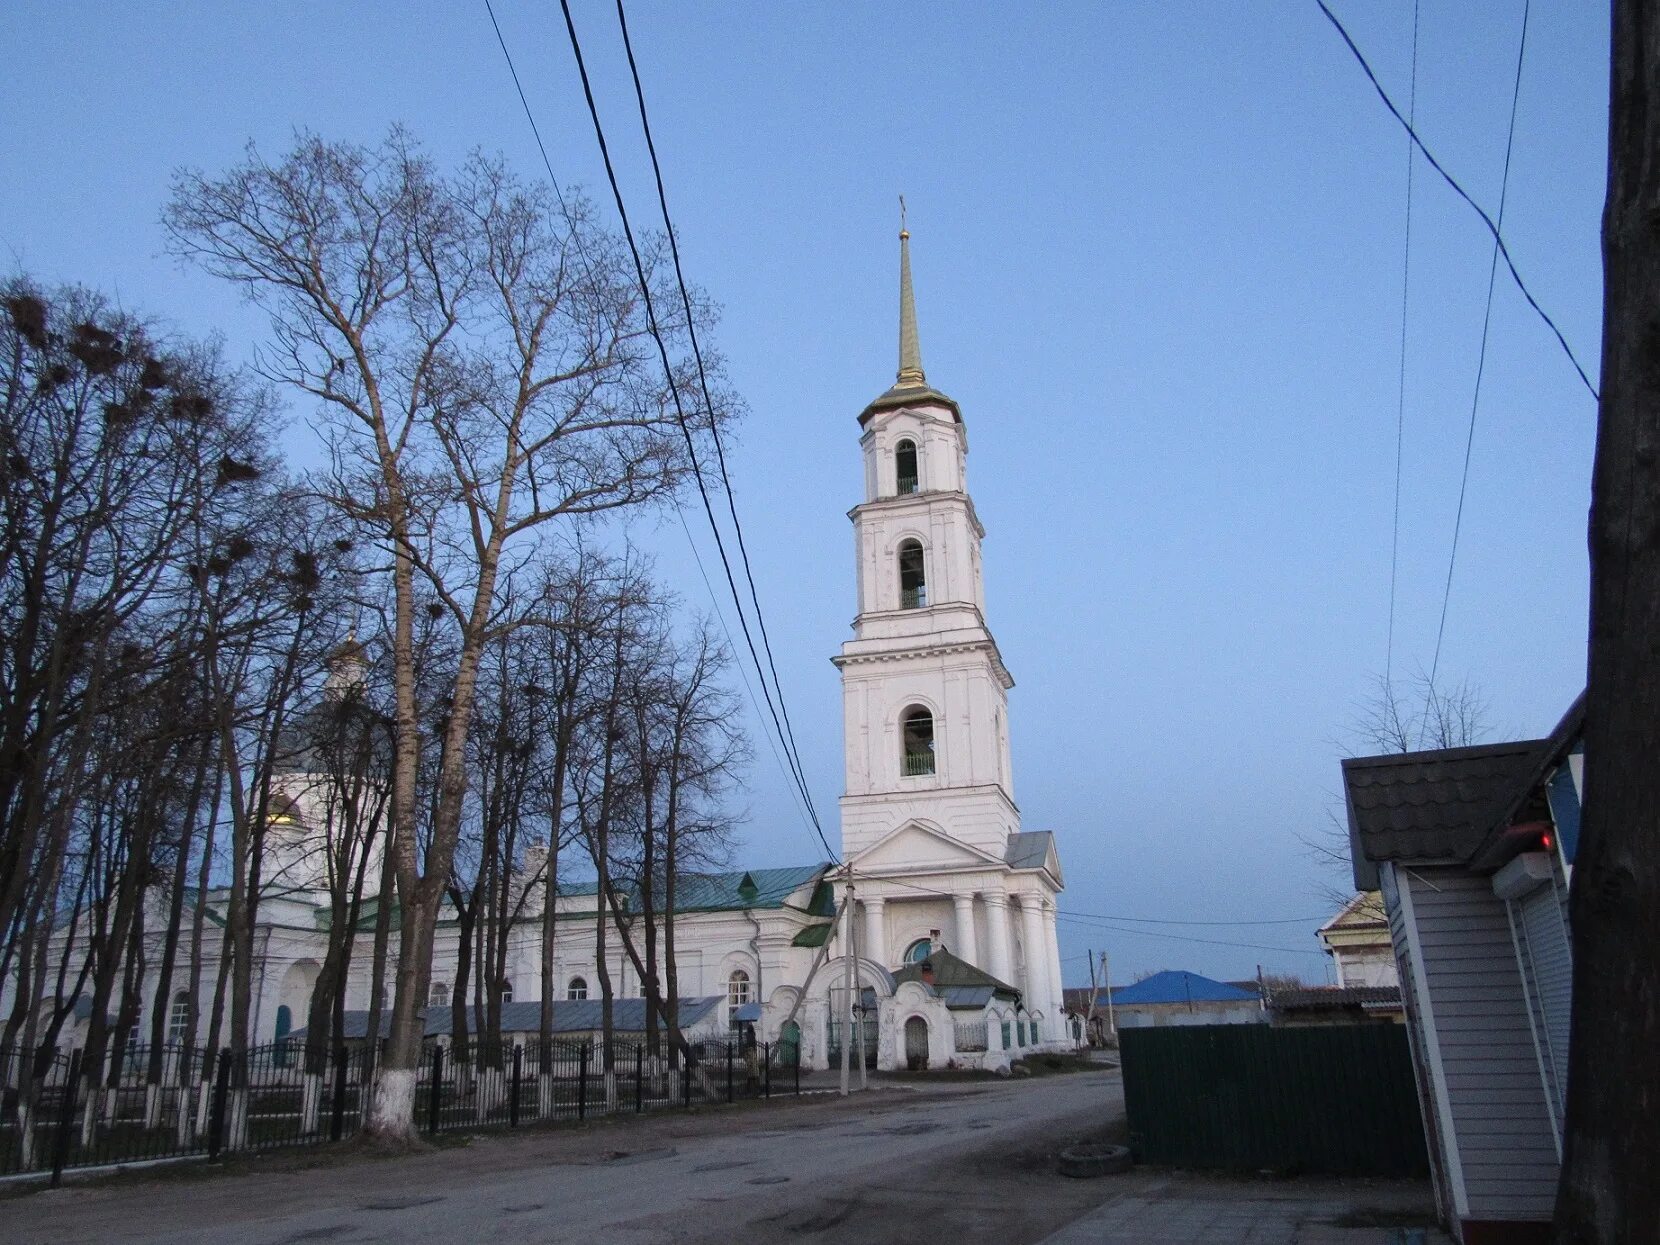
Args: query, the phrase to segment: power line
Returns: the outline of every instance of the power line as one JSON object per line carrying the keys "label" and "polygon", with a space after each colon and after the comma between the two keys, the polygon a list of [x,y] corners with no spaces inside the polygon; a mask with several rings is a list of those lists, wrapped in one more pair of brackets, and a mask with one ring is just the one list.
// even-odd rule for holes
{"label": "power line", "polygon": [[[1427,730],[1435,695],[1435,684],[1443,642],[1466,497],[1477,417],[1488,346],[1499,251],[1496,240],[1490,262],[1490,268],[1457,507],[1433,659],[1426,691],[1426,709],[1422,730]],[[1524,0],[1523,11],[1496,223],[1501,228],[1505,212],[1519,101],[1519,93],[1527,40],[1530,0]],[[1420,733],[1420,747],[1425,737]]]}
{"label": "power line", "polygon": [[688,334],[723,485],[753,608],[775,688],[779,690],[779,704],[790,749],[799,757],[764,621],[741,523],[737,512],[703,359],[698,342],[694,318],[678,249],[677,234],[670,215],[662,173],[650,126],[640,77],[630,39],[622,0],[617,0],[616,8],[619,25],[635,91],[642,128],[653,170],[655,183],[687,326]]}
{"label": "power line", "polygon": [[[561,7],[588,108],[627,245],[633,261],[647,315],[648,328],[657,348],[692,468],[692,474],[712,531],[750,655],[755,664],[774,725],[785,745],[785,751],[820,841],[833,862],[837,859],[814,809],[798,752],[794,751],[775,707],[749,626],[702,472],[672,366],[658,320],[644,265],[635,239],[600,118],[568,0],[561,0]],[[722,475],[730,496],[730,484],[722,467]],[[777,689],[779,702],[783,700],[781,685]],[[711,427],[714,431],[714,416],[710,410]]]}
{"label": "power line", "polygon": [[[1190,920],[1170,918],[1150,918],[1101,913],[1090,913],[1057,909],[1057,916],[1063,916],[1076,921],[1108,921],[1128,923],[1189,927],[1198,926],[1230,927],[1255,926],[1306,925],[1313,922],[1322,922],[1328,919],[1327,915],[1293,918],[1237,920]],[[892,885],[930,896],[942,898],[955,898],[959,892],[949,892],[894,878],[880,878],[883,885]]]}
{"label": "power line", "polygon": [[1550,329],[1587,390],[1594,399],[1600,401],[1599,394],[1557,324],[1538,302],[1525,283],[1494,220],[1443,166],[1420,138],[1413,124],[1403,116],[1382,86],[1372,68],[1346,29],[1324,0],[1315,0],[1318,7],[1337,31],[1359,64],[1387,109],[1404,128],[1413,144],[1440,176],[1478,216],[1491,234],[1513,280],[1529,305]]}
{"label": "power line", "polygon": [[1136,936],[1245,949],[1259,950],[1287,954],[1324,955],[1325,951],[1208,938],[1146,930],[1136,930],[1080,920],[1074,917],[1059,917],[1069,923],[1082,924],[1089,928]]}
{"label": "power line", "polygon": [[[516,65],[494,12],[491,0],[484,0],[486,9],[523,110],[533,134],[551,185],[560,204],[561,210],[568,218],[569,214],[559,182],[555,174],[538,126],[516,69]],[[696,565],[710,598],[723,632],[729,645],[735,648],[735,644],[696,545],[678,502],[675,502],[675,510],[682,529],[685,534]],[[799,785],[794,780],[794,775],[787,766],[771,734],[766,736],[771,753],[788,781],[793,806],[804,815],[804,823],[811,832],[816,829],[814,822],[806,819],[807,807],[802,801],[802,794],[796,789]],[[760,717],[760,702],[756,699],[753,687],[743,666],[740,661],[737,668],[751,703]],[[576,243],[591,277],[593,270],[580,239]],[[702,373],[702,362],[699,356],[700,377]],[[776,668],[772,672],[776,683]],[[769,647],[768,652],[770,666],[771,653]],[[766,633],[763,624],[763,641]],[[690,323],[690,313],[688,308],[688,323]],[[693,341],[695,351],[695,335]]]}
{"label": "power line", "polygon": [[[1407,158],[1401,302],[1397,429],[1394,479],[1388,625],[1387,631],[1385,685],[1389,685],[1392,678],[1392,659],[1397,597],[1401,486],[1404,449],[1404,413],[1407,372],[1409,289],[1414,168],[1416,160],[1415,150],[1409,138],[1407,146]],[[1409,95],[1409,113],[1411,122],[1415,123],[1420,4],[1415,0],[1413,10],[1411,73]]]}

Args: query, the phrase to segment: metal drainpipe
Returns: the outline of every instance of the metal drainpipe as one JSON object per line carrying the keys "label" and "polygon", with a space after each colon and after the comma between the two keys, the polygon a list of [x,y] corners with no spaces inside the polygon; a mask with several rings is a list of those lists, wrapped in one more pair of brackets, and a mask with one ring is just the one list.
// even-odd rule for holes
{"label": "metal drainpipe", "polygon": [[756,996],[755,1001],[760,1005],[764,1000],[764,973],[758,943],[761,930],[758,920],[750,909],[746,907],[743,912],[752,925],[754,932],[749,944],[755,959],[756,973]]}

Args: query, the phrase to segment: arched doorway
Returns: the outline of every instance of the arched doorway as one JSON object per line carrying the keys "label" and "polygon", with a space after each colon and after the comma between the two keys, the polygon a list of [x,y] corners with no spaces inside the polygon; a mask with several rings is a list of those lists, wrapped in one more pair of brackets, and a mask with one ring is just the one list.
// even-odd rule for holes
{"label": "arched doorway", "polygon": [[909,1071],[920,1071],[928,1068],[929,1043],[928,1025],[926,1020],[919,1016],[911,1016],[905,1023],[904,1029],[906,1066]]}

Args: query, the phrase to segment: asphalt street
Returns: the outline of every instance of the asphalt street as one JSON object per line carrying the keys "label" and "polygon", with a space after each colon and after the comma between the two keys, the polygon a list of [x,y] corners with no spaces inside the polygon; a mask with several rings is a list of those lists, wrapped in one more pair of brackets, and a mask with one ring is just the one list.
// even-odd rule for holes
{"label": "asphalt street", "polygon": [[622,1241],[632,1243],[781,1241],[940,1242],[996,1241],[1003,1245],[1039,1240],[1113,1196],[1109,1181],[1069,1181],[1054,1172],[1053,1155],[1066,1141],[1103,1135],[1122,1125],[1122,1094],[1115,1070],[1002,1082],[930,1083],[917,1088],[885,1086],[851,1098],[795,1101],[612,1121],[583,1128],[478,1137],[468,1144],[397,1157],[335,1153],[273,1160],[244,1174],[156,1173],[115,1183],[75,1185],[0,1202],[0,1237],[19,1242],[146,1241],[296,1245],[301,1242]]}

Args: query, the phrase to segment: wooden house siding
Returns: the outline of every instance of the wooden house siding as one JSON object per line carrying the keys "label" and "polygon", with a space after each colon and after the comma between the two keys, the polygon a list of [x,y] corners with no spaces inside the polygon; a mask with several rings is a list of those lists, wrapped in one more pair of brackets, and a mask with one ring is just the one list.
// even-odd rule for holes
{"label": "wooden house siding", "polygon": [[1454,1153],[1448,1156],[1455,1205],[1461,1218],[1476,1220],[1550,1220],[1558,1172],[1556,1140],[1540,1069],[1517,950],[1505,904],[1493,894],[1490,879],[1458,869],[1396,866],[1390,870],[1402,899],[1390,916],[1401,915],[1401,938],[1410,948],[1421,1024],[1432,1037],[1427,1053],[1436,1085],[1443,1144]]}

